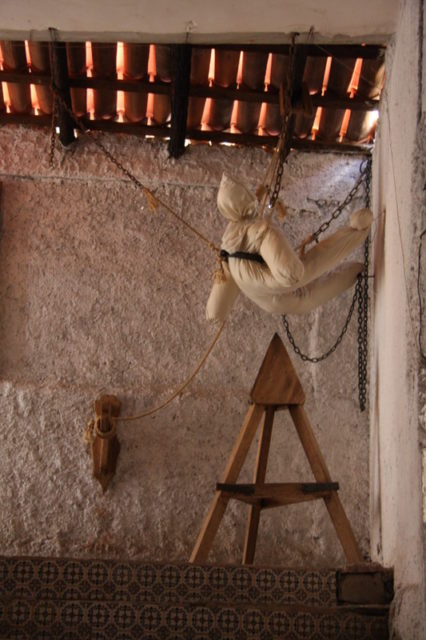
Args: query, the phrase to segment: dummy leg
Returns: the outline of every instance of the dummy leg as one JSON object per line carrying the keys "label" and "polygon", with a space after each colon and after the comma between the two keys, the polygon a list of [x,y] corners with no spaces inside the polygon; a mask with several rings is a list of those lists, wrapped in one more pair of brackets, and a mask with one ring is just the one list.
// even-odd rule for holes
{"label": "dummy leg", "polygon": [[[322,305],[352,286],[355,282],[358,275],[363,269],[363,263],[349,263],[337,271],[336,271],[324,278],[317,280],[302,288],[294,291],[288,294],[276,295],[268,300],[265,297],[265,304],[264,308],[268,311],[273,313],[294,314],[305,314]],[[255,301],[262,307],[260,300]]]}
{"label": "dummy leg", "polygon": [[218,283],[214,283],[207,303],[206,312],[206,316],[207,320],[224,321],[228,315],[240,291],[238,287],[230,274],[228,267],[225,265],[223,266],[226,279],[224,282]]}
{"label": "dummy leg", "polygon": [[[352,226],[341,228],[333,234],[317,244],[310,250],[305,255],[302,259],[304,267],[304,273],[297,285],[297,289],[302,286],[311,282],[325,273],[332,270],[337,266],[349,255],[359,247],[365,240],[369,232],[372,220],[372,214],[366,210],[361,210],[353,215],[351,221]],[[367,226],[361,229],[355,227],[359,219]]]}

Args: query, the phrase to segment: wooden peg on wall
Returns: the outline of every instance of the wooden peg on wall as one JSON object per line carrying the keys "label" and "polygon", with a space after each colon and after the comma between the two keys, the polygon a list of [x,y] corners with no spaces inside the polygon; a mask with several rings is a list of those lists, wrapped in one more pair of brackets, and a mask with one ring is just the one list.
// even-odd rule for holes
{"label": "wooden peg on wall", "polygon": [[99,482],[104,492],[115,473],[120,446],[116,433],[116,423],[114,418],[118,417],[120,413],[121,403],[116,396],[110,395],[102,395],[94,402],[95,414],[95,419],[93,425],[91,443],[91,452],[93,464],[93,475]]}

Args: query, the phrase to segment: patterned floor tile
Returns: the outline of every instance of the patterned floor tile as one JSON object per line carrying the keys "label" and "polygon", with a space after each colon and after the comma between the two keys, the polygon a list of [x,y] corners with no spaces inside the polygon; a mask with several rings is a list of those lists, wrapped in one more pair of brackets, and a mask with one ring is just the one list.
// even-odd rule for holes
{"label": "patterned floor tile", "polygon": [[363,611],[337,606],[335,572],[322,571],[242,567],[221,567],[182,565],[160,565],[110,561],[39,558],[0,558],[0,640],[137,640],[141,638],[155,640],[274,640],[278,638],[301,640],[381,640],[387,638],[387,609],[377,609],[377,615],[364,615]]}

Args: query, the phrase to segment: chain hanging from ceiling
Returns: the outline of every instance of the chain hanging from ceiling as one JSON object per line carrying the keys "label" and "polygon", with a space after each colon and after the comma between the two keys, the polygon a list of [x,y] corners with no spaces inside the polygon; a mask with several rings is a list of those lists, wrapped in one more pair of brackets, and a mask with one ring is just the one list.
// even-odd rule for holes
{"label": "chain hanging from ceiling", "polygon": [[[296,343],[290,329],[289,323],[286,316],[282,314],[282,322],[288,339],[295,353],[305,362],[317,363],[323,361],[336,351],[347,331],[358,302],[358,390],[360,411],[364,411],[366,407],[367,387],[368,341],[368,277],[369,255],[369,241],[367,237],[364,247],[364,270],[358,277],[350,307],[342,328],[335,342],[326,352],[318,356],[310,356],[302,352]],[[265,184],[268,177],[264,180],[265,190],[260,212],[261,217],[266,205],[270,213],[269,220],[278,200],[282,181],[284,166],[290,151],[290,146],[288,142],[290,123],[290,118],[293,114],[294,95],[293,97],[295,58],[296,51],[295,36],[293,36],[289,54],[289,61],[286,80],[282,93],[283,112],[282,125],[279,140],[271,166],[271,176],[269,185]],[[366,207],[370,207],[371,165],[371,155],[360,163],[360,174],[357,181],[346,197],[334,210],[329,219],[321,224],[319,228],[302,243],[299,248],[299,252],[302,256],[307,245],[313,242],[318,242],[319,238],[352,202],[362,185],[364,186],[365,200]]]}
{"label": "chain hanging from ceiling", "polygon": [[[318,356],[310,356],[302,352],[296,343],[292,333],[286,316],[282,314],[282,322],[288,339],[294,351],[304,362],[317,363],[322,362],[335,352],[345,336],[354,312],[356,304],[358,302],[358,334],[357,338],[358,348],[358,390],[360,411],[364,411],[366,407],[367,387],[368,339],[368,277],[369,255],[369,241],[367,237],[364,247],[364,270],[358,277],[350,307],[342,328],[335,342],[326,352]],[[336,208],[329,219],[323,223],[313,235],[309,237],[308,242],[317,242],[320,235],[325,232],[333,221],[337,219],[353,200],[362,184],[364,187],[366,207],[370,207],[371,161],[370,156],[360,164],[360,177],[345,199]]]}
{"label": "chain hanging from ceiling", "polygon": [[[358,303],[358,372],[359,402],[361,411],[365,411],[366,403],[368,340],[368,272],[369,246],[367,237],[364,250],[364,272],[358,276],[354,294],[344,325],[335,343],[321,356],[312,357],[304,354],[297,345],[291,332],[287,318],[283,315],[282,320],[288,339],[296,354],[304,361],[318,363],[329,357],[341,343],[350,323],[357,301]],[[290,151],[289,136],[290,118],[293,114],[292,104],[293,100],[292,89],[294,82],[295,52],[296,51],[295,36],[293,36],[289,54],[289,62],[286,81],[282,94],[283,106],[283,120],[278,144],[271,165],[272,173],[270,183],[266,185],[261,206],[261,217],[266,204],[270,213],[269,220],[277,203],[282,181],[284,166]],[[82,133],[89,136],[107,157],[114,164],[138,187],[144,191],[151,210],[161,205],[171,213],[202,240],[219,256],[218,248],[188,223],[176,212],[159,199],[115,158],[93,134],[89,129],[85,128],[63,99],[52,81],[53,104],[52,109],[51,138],[49,158],[51,167],[54,159],[56,121],[58,117],[58,103],[66,111]],[[343,202],[338,205],[329,219],[325,222],[300,246],[302,254],[307,244],[318,241],[319,236],[326,231],[332,222],[337,219],[352,201],[361,185],[364,184],[367,207],[370,203],[371,156],[360,164],[360,177]],[[219,336],[221,329],[215,339]]]}

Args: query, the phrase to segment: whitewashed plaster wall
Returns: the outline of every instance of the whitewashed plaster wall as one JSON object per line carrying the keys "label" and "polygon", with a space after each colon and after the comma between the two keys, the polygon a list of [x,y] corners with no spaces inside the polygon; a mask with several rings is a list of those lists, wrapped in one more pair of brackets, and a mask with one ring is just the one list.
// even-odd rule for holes
{"label": "whitewashed plaster wall", "polygon": [[417,288],[418,250],[421,232],[425,222],[425,106],[422,102],[422,2],[408,0],[402,3],[397,33],[387,53],[387,79],[385,95],[382,101],[379,131],[374,160],[375,210],[379,220],[375,256],[375,302],[372,362],[371,441],[372,553],[374,557],[395,569],[396,591],[392,637],[410,640],[424,638],[426,634],[425,593],[421,500],[421,436],[419,429],[418,395],[419,347],[418,341],[419,309]]}
{"label": "whitewashed plaster wall", "polygon": [[[248,394],[273,333],[282,333],[279,318],[266,315],[241,297],[223,335],[202,372],[178,400],[150,419],[118,426],[122,448],[116,476],[104,496],[91,474],[91,463],[82,439],[93,401],[100,392],[116,393],[123,402],[124,415],[151,407],[169,395],[196,365],[216,331],[203,317],[215,262],[208,249],[160,209],[151,214],[143,198],[86,138],[71,150],[57,153],[54,169],[48,169],[48,132],[14,127],[0,128],[0,176],[3,186],[0,250],[0,444],[0,554],[114,557],[164,561],[187,560],[247,408]],[[334,479],[341,484],[341,497],[364,553],[368,555],[368,416],[359,412],[357,401],[356,326],[354,321],[340,350],[321,365],[303,364],[293,356],[307,395],[307,410]],[[225,226],[215,207],[217,186],[224,169],[245,178],[254,189],[261,179],[270,155],[262,150],[192,146],[180,161],[169,161],[164,143],[121,136],[105,136],[105,144],[127,167],[217,243]],[[294,244],[300,241],[326,217],[333,203],[344,198],[358,176],[360,157],[292,153],[284,177],[284,197],[293,214],[284,226]],[[343,564],[344,558],[322,502],[266,512],[261,525],[256,563],[320,567]],[[291,320],[298,341],[312,354],[328,347],[342,326],[353,293],[349,292],[306,318]],[[290,422],[278,415],[268,475],[270,481],[313,479]],[[230,506],[210,559],[214,562],[240,562],[247,509],[238,504]],[[252,465],[241,476],[250,482]]]}
{"label": "whitewashed plaster wall", "polygon": [[358,0],[355,9],[353,4],[339,0],[267,0],[263,3],[256,0],[215,0],[215,2],[186,0],[172,3],[168,0],[145,0],[117,2],[113,0],[69,0],[65,3],[54,0],[2,0],[0,7],[0,37],[6,39],[50,39],[49,26],[58,29],[58,37],[68,41],[85,39],[105,41],[112,40],[163,42],[286,42],[292,32],[297,32],[306,37],[312,28],[316,35],[317,40],[329,42],[333,41],[382,42],[395,30],[398,0]]}

